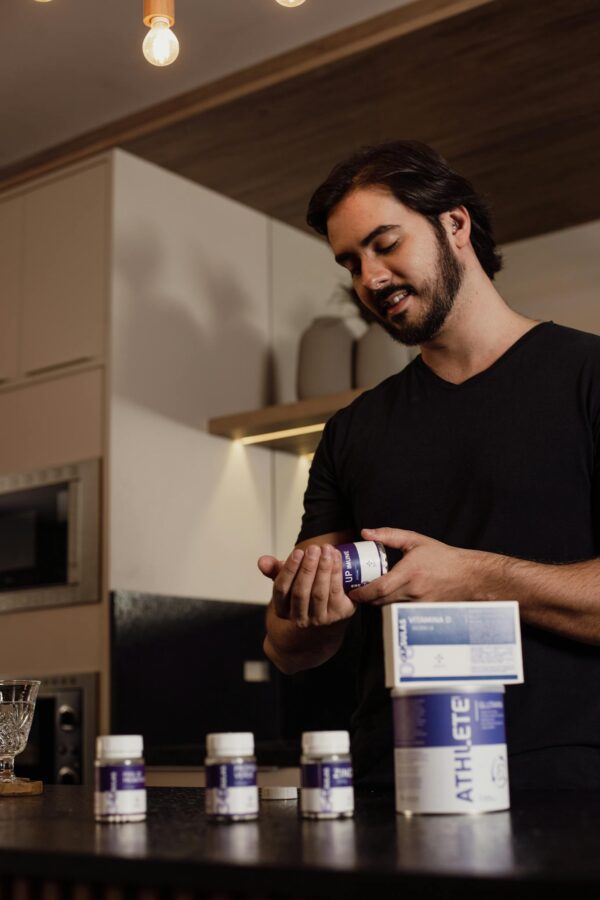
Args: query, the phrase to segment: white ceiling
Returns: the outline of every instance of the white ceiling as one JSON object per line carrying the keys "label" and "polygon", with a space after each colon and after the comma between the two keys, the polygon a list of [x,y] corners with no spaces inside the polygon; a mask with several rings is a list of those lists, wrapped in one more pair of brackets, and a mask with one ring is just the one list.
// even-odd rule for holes
{"label": "white ceiling", "polygon": [[88,131],[337,30],[407,4],[411,0],[307,0],[303,6],[285,9],[273,0],[176,0],[176,33],[180,42],[180,57],[172,66],[161,69],[149,65],[142,56],[141,43],[147,31],[142,22],[143,0],[54,0],[45,3],[32,0],[0,0],[0,168]]}

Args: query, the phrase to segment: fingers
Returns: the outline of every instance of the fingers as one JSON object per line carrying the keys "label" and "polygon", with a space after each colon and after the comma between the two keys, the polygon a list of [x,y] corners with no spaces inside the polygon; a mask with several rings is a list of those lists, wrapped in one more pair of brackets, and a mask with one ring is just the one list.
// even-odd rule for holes
{"label": "fingers", "polygon": [[[331,545],[309,545],[304,552],[297,548],[281,566],[281,570],[275,577],[273,591],[273,606],[278,617],[292,620],[300,627],[328,624],[329,618],[329,604],[340,596],[344,597],[341,554]],[[275,567],[270,558],[260,557],[259,567],[265,575]]]}
{"label": "fingers", "polygon": [[350,592],[349,597],[355,603],[366,603],[377,606],[395,602],[413,600],[408,590],[410,582],[400,570],[400,563],[390,572],[378,578],[366,585]]}
{"label": "fingers", "polygon": [[274,580],[273,591],[273,605],[277,616],[281,618],[290,618],[290,604],[288,596],[293,583],[305,555],[303,550],[296,548],[284,562],[280,571]]}
{"label": "fingers", "polygon": [[341,587],[341,578],[335,579],[335,574],[341,573],[341,554],[331,545],[323,545],[319,562],[313,582],[308,613],[311,624],[318,625],[326,624],[328,620],[328,609],[332,587],[338,580]]}
{"label": "fingers", "polygon": [[366,540],[378,541],[382,543],[386,546],[407,551],[411,549],[419,543],[425,540],[424,536],[411,531],[386,527],[372,529],[361,529],[361,536]]}
{"label": "fingers", "polygon": [[283,562],[272,556],[264,555],[257,560],[257,565],[262,574],[271,579],[274,580],[281,570],[284,564]]}
{"label": "fingers", "polygon": [[322,548],[316,545],[309,545],[306,550],[297,575],[292,586],[290,601],[290,618],[296,621],[297,625],[304,626],[309,625],[309,610],[313,586],[321,558]]}

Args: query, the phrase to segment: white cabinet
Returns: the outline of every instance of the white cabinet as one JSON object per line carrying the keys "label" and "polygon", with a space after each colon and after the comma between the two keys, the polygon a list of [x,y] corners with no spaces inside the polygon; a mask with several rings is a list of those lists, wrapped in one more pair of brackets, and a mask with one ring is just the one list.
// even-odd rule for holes
{"label": "white cabinet", "polygon": [[0,379],[0,383],[14,379],[18,374],[18,352],[20,295],[22,280],[22,261],[23,199],[18,196],[0,202]]}
{"label": "white cabinet", "polygon": [[107,162],[103,160],[91,166],[75,170],[64,176],[40,183],[0,201],[0,383],[71,366],[77,363],[102,359],[104,353],[108,271],[109,183]]}

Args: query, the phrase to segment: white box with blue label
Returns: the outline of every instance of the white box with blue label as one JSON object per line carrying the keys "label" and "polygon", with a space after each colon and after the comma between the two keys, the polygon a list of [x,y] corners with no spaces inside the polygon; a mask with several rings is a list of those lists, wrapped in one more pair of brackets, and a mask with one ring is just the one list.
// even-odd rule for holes
{"label": "white box with blue label", "polygon": [[407,688],[472,683],[517,684],[523,682],[523,670],[519,610],[518,603],[514,601],[491,601],[483,602],[427,603],[405,602],[383,606],[383,628],[386,687]]}

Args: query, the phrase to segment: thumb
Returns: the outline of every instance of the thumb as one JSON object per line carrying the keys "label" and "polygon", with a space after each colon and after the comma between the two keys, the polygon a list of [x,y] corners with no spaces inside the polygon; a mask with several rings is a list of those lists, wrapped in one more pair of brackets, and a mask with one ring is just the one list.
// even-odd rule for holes
{"label": "thumb", "polygon": [[274,580],[279,573],[284,563],[273,556],[267,555],[263,555],[258,559],[257,564],[259,569],[263,575]]}
{"label": "thumb", "polygon": [[387,527],[372,529],[361,529],[361,536],[367,540],[378,541],[389,547],[402,550],[406,552],[414,547],[424,537],[415,532],[406,530]]}

